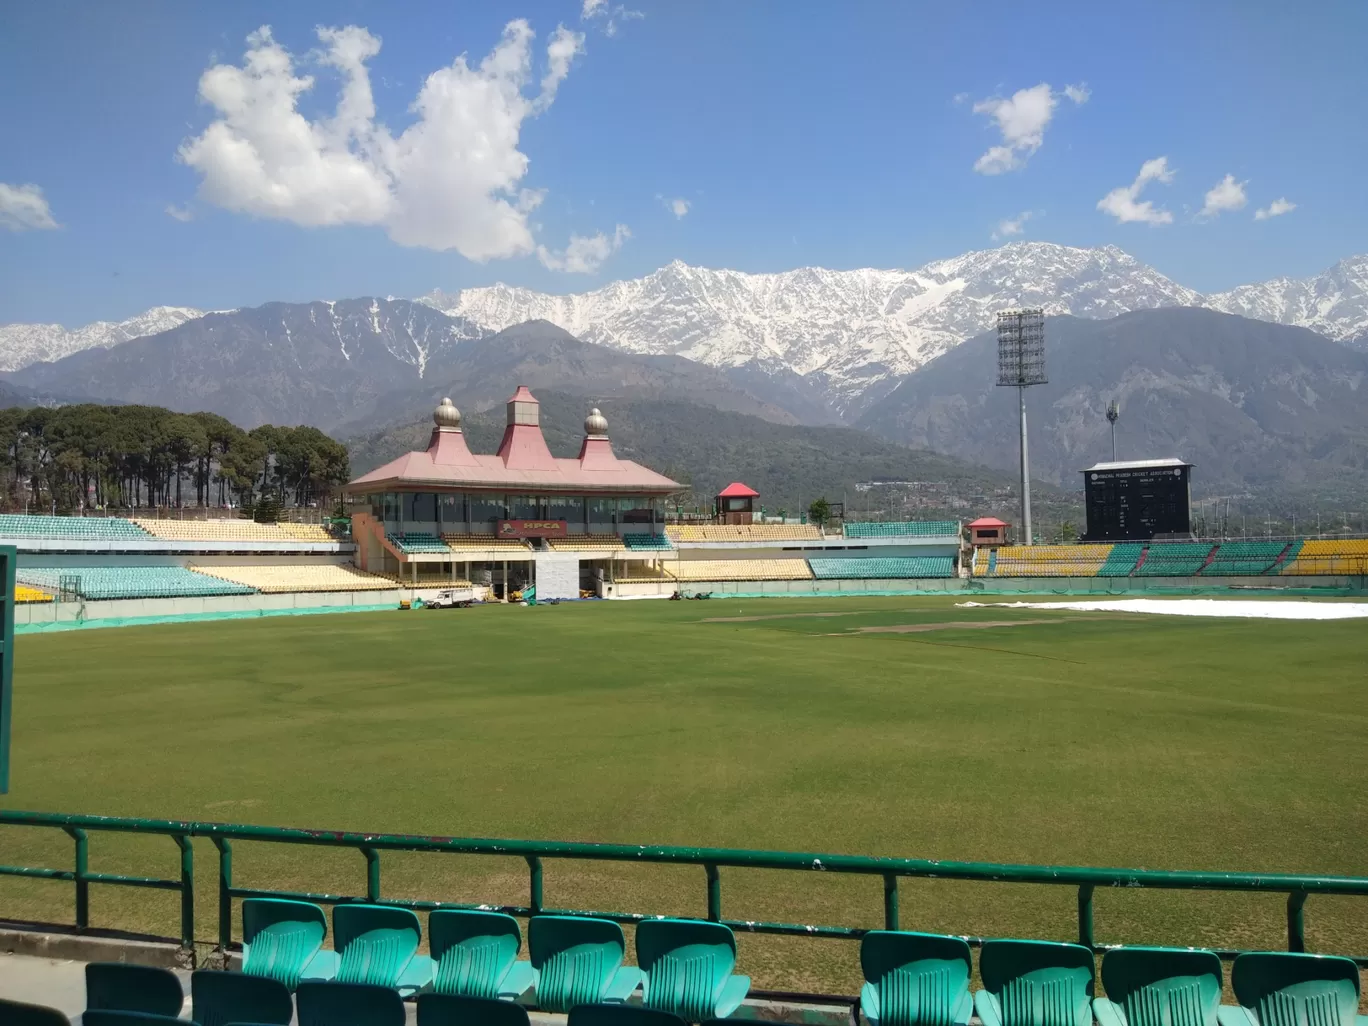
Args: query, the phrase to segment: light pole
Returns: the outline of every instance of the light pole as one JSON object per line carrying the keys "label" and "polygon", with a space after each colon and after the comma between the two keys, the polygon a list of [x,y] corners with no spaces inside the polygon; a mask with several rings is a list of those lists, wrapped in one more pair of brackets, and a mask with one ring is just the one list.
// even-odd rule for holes
{"label": "light pole", "polygon": [[1111,434],[1112,462],[1117,462],[1116,425],[1119,418],[1119,405],[1116,400],[1112,400],[1109,404],[1106,410],[1106,417],[1110,425]]}
{"label": "light pole", "polygon": [[998,313],[998,387],[1017,387],[1019,399],[1021,500],[1023,545],[1033,545],[1029,472],[1028,439],[1025,388],[1046,383],[1044,351],[1044,315],[1041,309],[1019,310]]}

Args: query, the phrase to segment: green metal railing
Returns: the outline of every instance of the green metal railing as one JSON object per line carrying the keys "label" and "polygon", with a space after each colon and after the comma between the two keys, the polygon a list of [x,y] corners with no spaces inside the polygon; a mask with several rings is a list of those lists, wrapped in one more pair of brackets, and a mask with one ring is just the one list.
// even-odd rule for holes
{"label": "green metal railing", "polygon": [[[232,939],[232,899],[269,896],[322,903],[379,902],[415,910],[494,908],[518,916],[545,914],[598,916],[629,924],[656,917],[650,914],[550,908],[543,905],[543,859],[557,859],[700,866],[705,870],[707,918],[744,932],[855,939],[869,932],[864,928],[726,919],[722,911],[722,867],[854,874],[880,878],[883,886],[884,929],[899,929],[899,881],[905,877],[1051,885],[1077,888],[1077,942],[1098,951],[1109,946],[1096,943],[1093,924],[1093,898],[1098,887],[1286,893],[1287,950],[1305,951],[1304,906],[1310,894],[1368,896],[1368,878],[1018,865],[729,849],[485,839],[365,833],[10,811],[0,811],[0,825],[60,829],[74,840],[74,869],[68,870],[0,865],[0,875],[65,881],[74,883],[76,928],[89,928],[89,885],[96,884],[175,890],[180,893],[180,941],[188,949],[195,939],[193,838],[209,838],[218,853],[217,946],[226,950]],[[384,898],[381,891],[381,852],[394,851],[521,857],[529,869],[528,904],[505,906]],[[267,842],[355,849],[365,858],[366,890],[364,895],[325,894],[241,887],[233,885],[233,841]],[[180,850],[179,880],[89,872],[89,832],[155,835],[170,837]],[[1221,957],[1231,958],[1238,952],[1224,949]]]}

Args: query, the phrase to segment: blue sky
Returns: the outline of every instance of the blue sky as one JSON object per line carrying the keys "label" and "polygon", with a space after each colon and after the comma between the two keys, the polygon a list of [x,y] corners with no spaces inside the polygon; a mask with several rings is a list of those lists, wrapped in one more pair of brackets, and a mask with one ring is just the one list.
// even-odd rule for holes
{"label": "blue sky", "polygon": [[[1368,247],[1368,60],[1368,3],[1341,3],[955,4],[608,0],[587,20],[579,0],[499,2],[46,3],[0,9],[0,322],[115,320],[160,303],[215,308],[370,294],[410,295],[502,281],[563,293],[646,273],[672,260],[760,272],[806,265],[905,267],[995,244],[992,234],[1029,211],[1016,237],[1085,246],[1114,243],[1182,283],[1207,292],[1281,275],[1307,276]],[[313,87],[281,99],[281,60]],[[1230,174],[1223,208],[1201,216],[1207,192]],[[242,72],[251,32],[270,26],[251,46],[266,75]],[[1282,216],[1254,217],[1280,198],[1296,205]],[[370,84],[375,112],[357,104],[357,82]],[[498,47],[504,63],[482,75],[478,65]],[[432,73],[427,114],[412,108]],[[365,29],[319,37],[317,27]],[[450,71],[462,52],[473,71]]]}

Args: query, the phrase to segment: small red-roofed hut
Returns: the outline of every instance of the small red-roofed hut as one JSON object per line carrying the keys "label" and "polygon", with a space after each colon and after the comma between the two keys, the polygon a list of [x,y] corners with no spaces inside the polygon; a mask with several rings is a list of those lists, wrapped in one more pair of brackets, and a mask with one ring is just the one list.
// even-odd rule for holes
{"label": "small red-roofed hut", "polygon": [[967,524],[970,534],[970,543],[977,547],[995,547],[1007,545],[1007,532],[1010,525],[1004,521],[993,517],[981,517]]}
{"label": "small red-roofed hut", "polygon": [[748,525],[753,522],[754,501],[760,494],[741,482],[733,482],[715,496],[715,513],[717,521],[724,524],[739,524]]}

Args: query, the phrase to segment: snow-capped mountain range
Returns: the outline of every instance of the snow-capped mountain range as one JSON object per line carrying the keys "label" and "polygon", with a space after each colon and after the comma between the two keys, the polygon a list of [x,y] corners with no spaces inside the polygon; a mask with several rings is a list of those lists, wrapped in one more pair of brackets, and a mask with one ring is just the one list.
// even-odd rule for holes
{"label": "snow-capped mountain range", "polygon": [[[863,269],[843,271],[808,267],[772,275],[692,267],[678,261],[640,279],[613,282],[591,292],[556,296],[504,285],[425,295],[420,302],[493,332],[532,319],[545,319],[584,340],[639,354],[674,354],[720,368],[748,366],[776,375],[798,374],[842,413],[874,399],[898,378],[994,324],[997,310],[1040,305],[1048,313],[1104,318],[1135,310],[1172,306],[1203,306],[1252,318],[1306,327],[1346,344],[1368,345],[1368,255],[1351,257],[1309,280],[1281,279],[1204,296],[1169,279],[1114,246],[1086,250],[1041,242],[1019,242],[934,262],[912,271]],[[0,326],[0,369],[8,370],[173,327],[200,314],[195,310],[163,307],[119,324],[97,323],[70,333],[51,325]]]}
{"label": "snow-capped mountain range", "polygon": [[132,339],[162,332],[203,316],[205,312],[194,308],[158,306],[130,319],[119,322],[99,321],[71,331],[58,324],[10,324],[0,326],[0,371],[13,371],[38,362],[52,362],[74,353],[94,348],[107,348]]}

